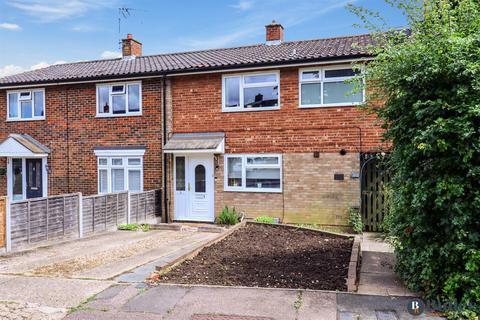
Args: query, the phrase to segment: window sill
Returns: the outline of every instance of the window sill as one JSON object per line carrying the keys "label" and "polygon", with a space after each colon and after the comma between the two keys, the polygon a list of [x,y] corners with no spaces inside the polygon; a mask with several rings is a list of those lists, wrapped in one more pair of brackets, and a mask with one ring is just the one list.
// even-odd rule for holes
{"label": "window sill", "polygon": [[222,112],[230,113],[239,112],[250,112],[267,111],[276,110],[280,110],[280,106],[276,107],[270,107],[256,108],[252,108],[234,109],[222,108]]}
{"label": "window sill", "polygon": [[131,113],[129,114],[106,114],[108,115],[100,114],[96,114],[95,118],[109,118],[126,117],[136,117],[144,115],[141,113]]}
{"label": "window sill", "polygon": [[270,193],[281,194],[283,190],[279,189],[278,190],[272,189],[265,190],[241,189],[230,189],[224,188],[224,191],[227,192],[247,193]]}
{"label": "window sill", "polygon": [[39,121],[46,120],[46,118],[44,117],[40,118],[35,118],[19,119],[7,119],[6,122],[18,122],[35,121]]}
{"label": "window sill", "polygon": [[299,105],[300,110],[301,109],[320,108],[325,108],[344,107],[355,107],[359,106],[363,104],[363,102],[359,102],[361,103],[338,103],[332,104],[314,105]]}

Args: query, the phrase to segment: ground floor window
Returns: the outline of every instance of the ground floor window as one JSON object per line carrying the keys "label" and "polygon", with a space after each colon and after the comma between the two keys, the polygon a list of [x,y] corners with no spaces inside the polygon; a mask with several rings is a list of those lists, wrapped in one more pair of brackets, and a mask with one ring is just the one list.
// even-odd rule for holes
{"label": "ground floor window", "polygon": [[143,191],[143,156],[98,156],[98,193],[108,193],[126,191],[138,192]]}
{"label": "ground floor window", "polygon": [[47,195],[47,189],[46,185],[47,181],[46,158],[8,158],[8,194],[13,201],[23,200],[33,198],[43,197]]}
{"label": "ground floor window", "polygon": [[225,191],[242,191],[265,192],[281,192],[282,188],[282,159],[281,155],[271,154],[250,154],[248,155],[233,154],[229,155],[225,155]]}

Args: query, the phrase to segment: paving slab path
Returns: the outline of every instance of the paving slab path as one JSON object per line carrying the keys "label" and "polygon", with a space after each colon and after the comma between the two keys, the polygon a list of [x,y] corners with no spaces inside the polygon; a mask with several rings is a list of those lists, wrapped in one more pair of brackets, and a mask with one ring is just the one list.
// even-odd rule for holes
{"label": "paving slab path", "polygon": [[[172,260],[188,251],[192,251],[219,236],[219,233],[162,230],[145,232],[112,232],[78,240],[22,252],[0,256],[0,319],[29,319],[54,320],[63,318],[69,309],[83,306],[85,302],[101,292],[122,281],[141,283],[153,272],[158,261]],[[134,273],[135,277],[127,276]]]}
{"label": "paving slab path", "polygon": [[405,296],[414,297],[416,294],[406,289],[401,280],[394,274],[394,268],[396,262],[392,247],[387,243],[381,239],[380,234],[367,232],[362,235],[361,246],[362,256],[362,260],[360,272],[360,279],[358,289],[358,293],[363,294],[389,296]]}
{"label": "paving slab path", "polygon": [[[321,291],[286,289],[178,285],[163,284],[156,286],[147,286],[135,284],[122,284],[111,287],[100,294],[77,311],[67,316],[67,320],[145,319],[168,320],[336,320],[389,320],[414,319],[407,313],[407,305],[410,301],[410,297],[383,296],[365,295],[327,291]],[[427,319],[426,315],[414,318],[416,319]],[[429,314],[428,319],[440,319]]]}

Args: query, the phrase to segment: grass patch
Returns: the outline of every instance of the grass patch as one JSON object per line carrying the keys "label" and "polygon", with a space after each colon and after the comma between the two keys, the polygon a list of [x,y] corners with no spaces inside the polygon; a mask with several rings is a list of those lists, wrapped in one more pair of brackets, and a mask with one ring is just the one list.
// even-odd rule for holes
{"label": "grass patch", "polygon": [[275,224],[276,222],[275,218],[267,216],[260,216],[258,217],[257,217],[253,220],[256,222],[266,223]]}
{"label": "grass patch", "polygon": [[118,230],[129,231],[138,231],[140,230],[145,232],[150,230],[148,229],[150,228],[148,224],[123,224],[118,226]]}
{"label": "grass patch", "polygon": [[67,312],[67,314],[72,314],[76,312],[83,311],[90,311],[95,309],[88,307],[87,308],[87,304],[94,300],[96,296],[96,294],[89,297],[80,303],[78,306],[69,308]]}

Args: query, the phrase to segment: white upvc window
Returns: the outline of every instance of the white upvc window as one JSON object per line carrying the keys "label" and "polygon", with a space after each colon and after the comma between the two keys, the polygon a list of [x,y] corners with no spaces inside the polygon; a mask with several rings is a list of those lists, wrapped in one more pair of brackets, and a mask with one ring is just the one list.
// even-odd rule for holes
{"label": "white upvc window", "polygon": [[350,81],[356,76],[357,72],[349,65],[342,65],[338,66],[332,66],[321,68],[316,68],[300,69],[299,74],[299,99],[301,108],[340,106],[349,106],[358,105],[364,102],[364,88],[360,91],[356,90],[355,84]]}
{"label": "white upvc window", "polygon": [[102,194],[120,192],[124,191],[139,192],[143,191],[143,156],[97,156],[98,164],[98,193]]}
{"label": "white upvc window", "polygon": [[225,191],[260,192],[282,192],[282,156],[277,154],[230,154],[224,156],[224,187]]}
{"label": "white upvc window", "polygon": [[7,121],[18,121],[41,120],[45,119],[45,89],[28,89],[30,90],[12,91],[7,91]]}
{"label": "white upvc window", "polygon": [[225,112],[251,111],[270,110],[280,109],[280,75],[278,71],[267,71],[269,72],[226,75],[222,76],[222,110]]}
{"label": "white upvc window", "polygon": [[141,82],[128,82],[124,83],[102,84],[97,84],[97,117],[131,116],[142,114],[142,93]]}

